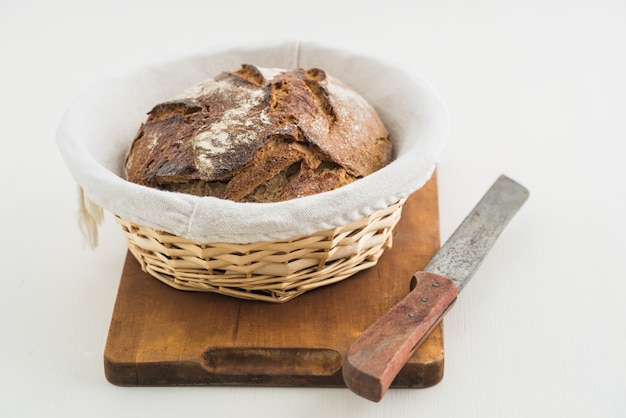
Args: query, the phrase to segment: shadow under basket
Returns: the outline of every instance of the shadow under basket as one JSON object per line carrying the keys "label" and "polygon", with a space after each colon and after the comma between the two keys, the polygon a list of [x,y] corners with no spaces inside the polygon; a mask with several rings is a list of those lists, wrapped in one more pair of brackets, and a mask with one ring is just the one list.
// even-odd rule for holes
{"label": "shadow under basket", "polygon": [[392,205],[345,226],[287,240],[241,244],[220,242],[202,244],[164,232],[136,224],[116,215],[115,220],[121,225],[126,237],[129,250],[138,261],[145,272],[163,282],[179,290],[213,292],[239,298],[278,303],[285,302],[310,290],[341,281],[364,269],[374,266],[385,250],[391,247],[393,229],[400,219],[402,207],[406,198]]}

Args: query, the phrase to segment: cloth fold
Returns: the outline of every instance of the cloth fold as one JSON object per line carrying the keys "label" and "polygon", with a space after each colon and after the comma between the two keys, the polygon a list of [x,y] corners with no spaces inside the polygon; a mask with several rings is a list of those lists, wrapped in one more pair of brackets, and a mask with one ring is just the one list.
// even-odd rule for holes
{"label": "cloth fold", "polygon": [[[79,97],[66,111],[57,131],[57,144],[67,166],[83,192],[82,201],[87,200],[109,212],[136,223],[187,238],[200,243],[221,242],[241,243],[288,239],[346,225],[400,200],[421,187],[431,176],[448,136],[450,124],[448,111],[435,89],[419,76],[394,64],[369,56],[311,42],[286,41],[281,42],[240,46],[225,46],[191,56],[153,65],[100,82]],[[170,99],[186,88],[226,70],[235,70],[244,63],[267,67],[294,68],[319,68],[350,85],[374,106],[388,130],[394,145],[394,162],[375,173],[333,191],[283,202],[271,203],[240,203],[209,197],[201,197],[152,189],[125,181],[122,174],[125,154],[137,130],[154,104]]]}

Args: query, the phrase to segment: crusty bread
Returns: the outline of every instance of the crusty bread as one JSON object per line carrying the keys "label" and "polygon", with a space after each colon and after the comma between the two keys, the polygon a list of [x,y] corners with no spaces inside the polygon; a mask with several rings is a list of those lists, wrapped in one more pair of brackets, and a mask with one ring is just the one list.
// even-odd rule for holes
{"label": "crusty bread", "polygon": [[362,97],[347,86],[319,69],[295,70],[267,69],[244,64],[238,71],[223,73],[185,91],[173,100],[156,105],[142,125],[127,154],[124,173],[129,181],[160,189],[247,202],[270,202],[281,201],[331,190],[372,173],[390,162],[392,154],[388,133],[375,111]]}

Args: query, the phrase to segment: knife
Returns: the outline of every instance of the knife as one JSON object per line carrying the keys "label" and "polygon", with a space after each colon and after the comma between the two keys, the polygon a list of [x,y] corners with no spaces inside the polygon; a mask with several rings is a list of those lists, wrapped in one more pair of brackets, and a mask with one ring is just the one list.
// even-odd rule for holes
{"label": "knife", "polygon": [[394,306],[383,316],[363,332],[351,345],[346,353],[342,369],[344,383],[355,393],[374,402],[380,401],[396,376],[418,347],[441,320],[455,302],[458,294],[465,287],[500,234],[529,196],[528,190],[508,177],[501,175],[423,270],[414,274],[415,286],[408,295]]}

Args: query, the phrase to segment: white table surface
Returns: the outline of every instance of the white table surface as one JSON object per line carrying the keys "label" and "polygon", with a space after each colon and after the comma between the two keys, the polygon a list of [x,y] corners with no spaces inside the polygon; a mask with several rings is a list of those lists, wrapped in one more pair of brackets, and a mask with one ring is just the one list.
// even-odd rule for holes
{"label": "white table surface", "polygon": [[[626,416],[626,230],[626,24],[626,3],[618,0],[400,1],[192,1],[83,1],[5,0],[0,3],[0,139],[2,146],[2,288],[0,295],[0,415],[4,417],[128,417],[203,416],[228,417],[622,417]],[[108,214],[102,229],[99,248],[87,249],[76,223],[77,201],[75,185],[54,144],[55,130],[67,105],[93,83],[112,74],[226,42],[286,39],[311,39],[395,60],[413,68],[437,87],[449,107],[454,125],[439,167],[441,237],[443,242],[501,172],[530,188],[531,195],[447,317],[445,329],[445,377],[436,387],[420,390],[391,390],[380,403],[371,403],[343,389],[206,387],[162,388],[119,388],[106,382],[103,372],[103,352],[126,248],[121,231]]]}

